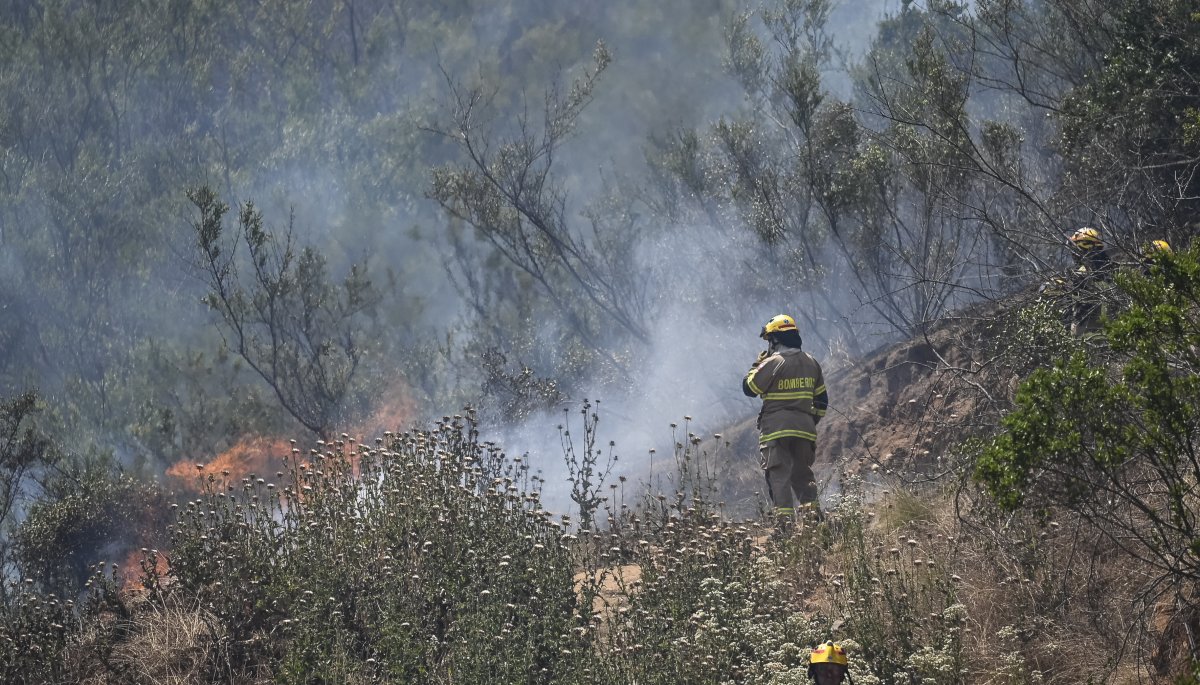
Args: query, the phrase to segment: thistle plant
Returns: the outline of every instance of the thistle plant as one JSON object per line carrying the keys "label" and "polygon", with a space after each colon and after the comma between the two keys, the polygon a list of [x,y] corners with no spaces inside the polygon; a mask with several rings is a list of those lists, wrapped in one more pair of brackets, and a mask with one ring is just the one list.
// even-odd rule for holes
{"label": "thistle plant", "polygon": [[599,406],[599,399],[593,404],[585,399],[580,410],[583,431],[581,449],[577,450],[568,424],[569,410],[564,408],[564,423],[558,426],[561,444],[568,473],[568,480],[571,484],[571,499],[577,507],[580,527],[590,530],[594,525],[594,515],[604,500],[602,488],[619,458],[613,451],[616,442],[609,442],[607,453],[598,443],[599,413],[593,409]]}
{"label": "thistle plant", "polygon": [[939,685],[965,682],[966,669],[962,636],[968,616],[957,595],[957,577],[952,571],[957,552],[957,541],[934,530],[927,522],[915,522],[895,531],[866,527],[870,512],[864,512],[861,498],[851,486],[833,514],[842,528],[838,536],[840,569],[828,579],[834,611],[844,623],[843,630],[864,645],[864,657],[871,662],[875,674],[890,682],[912,678],[917,682]]}
{"label": "thistle plant", "polygon": [[390,434],[368,446],[346,436],[303,453],[298,447],[283,458],[275,475],[253,474],[238,481],[211,476],[202,497],[181,507],[173,532],[172,577],[178,591],[195,593],[209,604],[228,631],[232,672],[249,672],[256,663],[279,663],[277,677],[284,682],[339,681],[373,678],[430,682],[478,682],[485,678],[555,683],[586,647],[586,635],[573,631],[576,603],[570,557],[561,542],[562,528],[541,506],[539,491],[521,486],[529,481],[523,467],[506,458],[496,445],[479,441],[472,414],[444,418],[432,429]]}

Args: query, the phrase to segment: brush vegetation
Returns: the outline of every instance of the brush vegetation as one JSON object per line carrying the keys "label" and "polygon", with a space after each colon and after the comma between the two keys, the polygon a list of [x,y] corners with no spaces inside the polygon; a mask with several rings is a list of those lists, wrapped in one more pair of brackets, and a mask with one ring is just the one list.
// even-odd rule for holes
{"label": "brush vegetation", "polygon": [[[826,638],[840,639],[849,647],[855,683],[975,683],[1124,682],[1186,673],[1187,655],[1175,640],[1197,620],[1189,567],[1114,542],[1113,526],[1094,514],[1124,506],[1148,513],[1145,525],[1176,520],[1154,489],[1115,504],[1104,491],[1028,486],[1025,508],[1004,496],[1013,480],[1006,468],[1032,472],[1017,448],[1031,443],[1020,413],[1051,373],[1080,383],[1109,366],[1083,368],[1068,356],[1023,383],[999,437],[965,443],[951,456],[950,475],[916,489],[896,483],[881,496],[850,472],[824,523],[805,519],[789,533],[725,516],[722,489],[698,437],[676,443],[670,493],[604,483],[596,440],[598,413],[586,404],[579,448],[564,429],[565,458],[573,463],[580,520],[543,509],[541,476],[480,435],[474,411],[363,444],[347,437],[278,455],[275,473],[200,475],[200,496],[174,507],[166,549],[142,549],[139,570],[98,564],[75,601],[44,592],[46,581],[26,580],[11,587],[0,632],[5,682],[286,682],[805,683],[808,649]],[[1190,293],[1200,281],[1196,255],[1186,252],[1147,276],[1122,277],[1132,301],[1093,343],[1097,357],[1141,369],[1159,349],[1193,349],[1199,341]],[[1180,337],[1133,349],[1120,345],[1131,326],[1146,324],[1149,310]],[[1187,411],[1191,397],[1154,395],[1158,410]],[[1130,458],[1118,473],[1135,476],[1158,461]],[[1092,455],[1086,439],[1077,444],[1054,443],[1063,454]],[[1048,319],[1039,336],[1070,336],[1059,320]],[[1091,467],[1114,479],[1119,471],[1105,460]],[[1005,355],[1015,364],[1025,361],[1019,343]],[[1182,389],[1195,370],[1174,367]]]}
{"label": "brush vegetation", "polygon": [[[617,0],[613,2],[370,0],[272,2],[15,0],[0,10],[0,680],[16,683],[105,683],[801,683],[812,644],[833,637],[849,646],[855,683],[1197,682],[1200,636],[1200,324],[1200,211],[1200,11],[1186,0],[907,2],[867,24],[827,0]],[[736,398],[758,325],[780,307],[803,319],[805,345],[833,369],[865,369],[857,387],[829,386],[846,453],[822,453],[840,486],[826,517],[781,536],[744,511],[759,478],[754,458],[673,435],[672,470],[646,475],[599,440],[597,405],[583,402],[581,433],[560,427],[567,484],[552,481],[490,439],[530,424],[589,392],[646,400],[613,425],[631,432],[708,402],[717,386]],[[1074,271],[1064,237],[1085,224],[1099,230],[1117,267],[1104,287],[1062,288]],[[871,348],[896,342],[926,345],[893,374]],[[249,473],[220,459],[250,440],[266,455]],[[915,438],[876,455],[873,429]],[[1068,314],[1084,305],[1101,315],[1078,336]],[[1162,238],[1175,252],[1150,265],[1146,245]],[[563,488],[573,511],[545,510]],[[860,399],[879,414],[851,425]],[[950,336],[955,355],[934,349],[932,335]]]}

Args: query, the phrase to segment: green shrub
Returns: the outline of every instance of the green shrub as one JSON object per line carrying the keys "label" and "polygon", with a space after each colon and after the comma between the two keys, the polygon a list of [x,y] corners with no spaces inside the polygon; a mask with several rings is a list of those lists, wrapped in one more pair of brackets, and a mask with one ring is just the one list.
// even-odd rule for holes
{"label": "green shrub", "polygon": [[8,605],[0,608],[4,613],[0,626],[0,680],[6,683],[32,683],[63,680],[64,668],[62,656],[70,637],[77,627],[78,621],[73,610],[73,602],[51,595],[44,597],[35,592],[31,580],[27,583],[18,582],[27,588],[22,592],[15,588]]}
{"label": "green shrub", "polygon": [[1061,507],[1081,517],[1109,536],[1112,545],[1157,568],[1162,581],[1192,584],[1200,574],[1200,519],[1194,495],[1200,458],[1195,439],[1200,422],[1200,324],[1195,303],[1200,302],[1200,246],[1165,257],[1147,275],[1131,270],[1120,271],[1114,280],[1128,302],[1091,341],[1049,367],[1036,370],[1021,383],[1014,410],[1003,418],[1000,433],[978,457],[975,476],[1001,507],[1009,511]]}
{"label": "green shrub", "polygon": [[716,472],[685,423],[682,436],[676,438],[674,454],[673,495],[648,495],[636,506],[626,506],[622,497],[608,501],[608,530],[587,535],[579,547],[581,565],[593,570],[582,591],[597,607],[589,629],[600,636],[587,682],[688,683],[784,683],[805,681],[810,647],[829,636],[829,618],[804,606],[806,591],[812,589],[820,550],[827,545],[828,529],[802,524],[791,537],[775,534],[759,520],[741,522],[728,519],[717,497]]}
{"label": "green shrub", "polygon": [[47,489],[46,497],[32,505],[14,535],[15,558],[24,577],[34,580],[41,590],[68,596],[81,590],[94,565],[105,560],[122,561],[141,546],[155,546],[167,524],[167,496],[156,484],[144,482],[130,475],[112,471],[103,466],[95,466],[76,475],[60,474]]}
{"label": "green shrub", "polygon": [[[955,558],[955,542],[933,532],[928,522],[918,520],[887,538],[868,532],[860,498],[845,496],[837,509],[841,571],[832,577],[834,607],[844,620],[843,630],[863,646],[863,656],[871,665],[873,673],[885,682],[919,682],[928,685],[948,685],[967,682],[962,634],[968,611],[959,601],[951,568]],[[906,493],[899,501],[908,502],[913,497]]]}
{"label": "green shrub", "polygon": [[639,581],[628,588],[628,604],[611,609],[603,619],[609,630],[598,658],[604,682],[671,683],[771,682],[771,675],[781,670],[807,668],[808,649],[822,634],[819,619],[800,615],[780,569],[762,546],[763,532],[758,525],[733,523],[713,514],[698,513],[696,507],[681,508],[669,517],[661,532],[645,540],[622,542],[641,574]]}
{"label": "green shrub", "polygon": [[9,595],[10,600],[0,608],[0,682],[18,684],[81,682],[85,670],[98,662],[103,663],[127,622],[128,613],[118,594],[117,586],[106,566],[95,565],[85,583],[85,591],[74,600],[51,593],[39,593],[33,579],[17,580]]}
{"label": "green shrub", "polygon": [[489,443],[480,443],[471,418],[453,417],[431,431],[409,431],[366,446],[345,438],[304,455],[294,449],[270,483],[259,473],[235,482],[210,476],[204,496],[183,506],[173,532],[172,574],[178,584],[169,591],[196,593],[222,622],[230,644],[230,671],[247,673],[259,664],[278,664],[277,678],[285,682],[342,681],[381,676],[403,682],[560,682],[587,647],[586,635],[577,631],[573,567],[561,525],[541,508],[536,479]]}

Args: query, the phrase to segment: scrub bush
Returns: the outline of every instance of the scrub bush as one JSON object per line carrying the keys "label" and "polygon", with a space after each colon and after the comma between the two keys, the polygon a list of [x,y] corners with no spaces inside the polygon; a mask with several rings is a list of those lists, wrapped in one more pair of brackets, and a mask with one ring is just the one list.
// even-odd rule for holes
{"label": "scrub bush", "polygon": [[303,454],[296,448],[270,482],[261,473],[236,481],[210,476],[202,497],[183,506],[173,530],[172,587],[155,590],[197,594],[226,629],[230,673],[246,674],[263,664],[273,664],[282,682],[342,682],[382,678],[405,682],[558,682],[583,652],[585,635],[576,631],[573,567],[560,524],[541,508],[536,479],[489,443],[480,442],[471,418],[458,416],[440,421],[435,429],[390,435],[367,446],[345,438]]}

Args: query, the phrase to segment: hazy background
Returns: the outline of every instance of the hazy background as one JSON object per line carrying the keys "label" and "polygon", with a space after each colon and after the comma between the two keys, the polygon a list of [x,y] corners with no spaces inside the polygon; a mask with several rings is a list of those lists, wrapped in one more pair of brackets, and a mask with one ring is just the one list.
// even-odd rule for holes
{"label": "hazy background", "polygon": [[[603,3],[358,0],[239,3],[79,3],[27,0],[0,8],[0,397],[38,391],[38,425],[81,459],[155,478],[179,463],[205,462],[249,440],[315,439],[401,428],[474,407],[489,430],[561,484],[560,413],[587,398],[602,400],[602,429],[635,474],[646,450],[670,441],[668,425],[688,414],[702,435],[756,411],[737,384],[760,347],[758,327],[777,312],[797,316],[806,345],[831,370],[968,302],[1012,292],[1036,272],[1065,265],[1061,237],[1074,222],[1119,216],[1063,188],[1056,129],[1043,111],[1097,63],[1094,51],[1036,77],[1034,94],[1007,89],[1003,55],[969,60],[971,6],[954,4],[785,2],[759,7],[730,0]],[[202,186],[230,208],[208,254],[199,239],[203,212],[188,196]],[[238,219],[247,202],[259,211],[263,238],[256,264]],[[1130,221],[1130,245],[1148,233],[1144,223]],[[286,294],[268,307],[271,286]]]}

